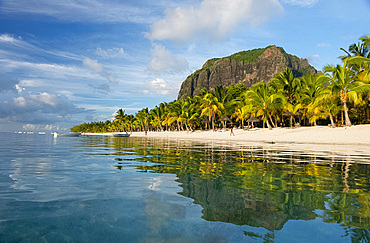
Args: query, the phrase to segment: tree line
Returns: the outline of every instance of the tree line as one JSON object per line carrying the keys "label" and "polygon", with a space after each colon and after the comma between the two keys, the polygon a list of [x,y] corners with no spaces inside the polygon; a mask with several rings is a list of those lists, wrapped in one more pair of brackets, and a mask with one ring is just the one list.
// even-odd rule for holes
{"label": "tree line", "polygon": [[302,77],[294,77],[292,70],[288,68],[282,72],[276,74],[268,83],[260,82],[248,88],[242,83],[225,87],[219,86],[212,90],[203,89],[195,96],[169,102],[163,102],[151,109],[145,107],[134,115],[125,114],[124,109],[119,109],[115,114],[113,121],[84,123],[71,128],[71,132],[105,132],[124,131],[128,132],[153,130],[160,131],[168,130],[175,131],[192,131],[198,129],[214,129],[220,126],[233,126],[237,124],[244,128],[246,122],[251,118],[258,120],[260,125],[272,129],[280,126],[307,125],[328,124],[332,127],[339,125],[351,126],[352,123],[359,124],[370,123],[370,34],[359,39],[359,43],[354,43],[346,50],[341,48],[345,53],[341,58],[342,63],[337,65],[328,65],[324,67],[323,72],[306,75]]}

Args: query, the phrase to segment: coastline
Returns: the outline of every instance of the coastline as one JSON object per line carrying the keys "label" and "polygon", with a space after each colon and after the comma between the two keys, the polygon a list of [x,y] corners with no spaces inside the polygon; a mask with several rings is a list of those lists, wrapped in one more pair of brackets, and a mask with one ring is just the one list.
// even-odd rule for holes
{"label": "coastline", "polygon": [[[347,154],[370,155],[370,124],[365,125],[356,125],[349,127],[342,127],[332,128],[325,126],[290,128],[275,128],[271,130],[260,128],[252,131],[250,130],[234,129],[235,136],[230,136],[230,130],[221,132],[217,131],[199,131],[189,132],[183,131],[177,132],[173,131],[155,132],[148,132],[146,138],[185,139],[205,141],[226,142],[254,144],[262,144],[270,147],[285,147],[291,149],[297,149],[315,151],[325,151],[334,152],[342,154]],[[133,132],[130,137],[145,137],[145,132]]]}
{"label": "coastline", "polygon": [[[205,139],[218,140],[237,141],[286,143],[304,143],[308,144],[355,145],[366,145],[370,146],[370,125],[356,125],[358,126],[331,128],[322,126],[293,128],[275,128],[271,130],[259,128],[255,130],[250,130],[234,129],[235,136],[230,136],[230,130],[219,132],[221,131],[199,131],[189,132],[183,131],[177,132],[173,131],[155,132],[149,131],[147,137],[174,138]],[[145,137],[144,132],[134,132],[130,135],[133,137]]]}
{"label": "coastline", "polygon": [[[133,132],[129,137],[141,137],[176,140],[192,140],[207,143],[219,144],[226,143],[231,146],[261,146],[272,149],[289,150],[301,150],[326,156],[330,153],[334,153],[344,155],[357,155],[370,162],[370,124],[364,125],[354,125],[350,127],[343,127],[331,128],[327,126],[304,127],[294,128],[275,128],[271,130],[267,129],[259,128],[255,130],[250,130],[234,129],[235,136],[230,136],[230,129],[226,131],[196,131],[192,132],[182,131],[166,131],[160,132],[148,131],[146,137],[144,132]],[[93,136],[108,136],[112,137],[117,134],[122,134],[122,132],[112,133],[82,133],[82,135]]]}

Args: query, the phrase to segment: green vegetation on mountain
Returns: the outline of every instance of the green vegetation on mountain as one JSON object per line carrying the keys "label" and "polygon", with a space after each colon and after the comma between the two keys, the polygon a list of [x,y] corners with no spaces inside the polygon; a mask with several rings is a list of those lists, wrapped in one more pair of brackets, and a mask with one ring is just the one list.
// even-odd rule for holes
{"label": "green vegetation on mountain", "polygon": [[220,58],[214,58],[206,61],[202,68],[189,75],[182,84],[178,95],[178,99],[182,99],[187,97],[196,95],[201,89],[205,88],[209,90],[213,90],[220,85],[227,87],[231,85],[236,85],[243,82],[247,87],[251,87],[254,83],[263,82],[268,83],[270,79],[274,77],[275,74],[283,71],[287,68],[291,69],[295,77],[300,77],[309,74],[317,73],[317,71],[310,65],[306,59],[301,59],[293,55],[286,53],[283,48],[272,45],[264,48],[255,49],[236,53],[226,57]]}

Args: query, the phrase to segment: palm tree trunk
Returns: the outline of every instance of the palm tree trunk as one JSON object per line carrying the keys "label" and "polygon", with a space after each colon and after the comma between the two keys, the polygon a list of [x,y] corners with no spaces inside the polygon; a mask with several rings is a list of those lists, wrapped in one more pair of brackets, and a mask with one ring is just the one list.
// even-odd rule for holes
{"label": "palm tree trunk", "polygon": [[214,125],[215,117],[212,111],[212,130],[214,130]]}
{"label": "palm tree trunk", "polygon": [[330,119],[331,123],[331,125],[334,129],[336,126],[336,125],[333,119],[333,118],[332,114],[329,114]]}
{"label": "palm tree trunk", "polygon": [[272,118],[270,114],[269,116],[270,120],[273,127],[276,128],[276,124],[274,123]]}
{"label": "palm tree trunk", "polygon": [[275,123],[277,129],[278,126],[277,115],[273,118],[275,118]]}
{"label": "palm tree trunk", "polygon": [[293,122],[293,116],[290,116],[290,128],[292,128]]}
{"label": "palm tree trunk", "polygon": [[345,102],[343,102],[344,107],[345,121],[346,126],[351,126],[351,122],[349,118],[347,107],[347,103]]}
{"label": "palm tree trunk", "polygon": [[163,131],[163,128],[161,124],[160,119],[159,122],[160,130]]}
{"label": "palm tree trunk", "polygon": [[266,124],[269,130],[272,130],[272,128],[267,118],[266,120]]}

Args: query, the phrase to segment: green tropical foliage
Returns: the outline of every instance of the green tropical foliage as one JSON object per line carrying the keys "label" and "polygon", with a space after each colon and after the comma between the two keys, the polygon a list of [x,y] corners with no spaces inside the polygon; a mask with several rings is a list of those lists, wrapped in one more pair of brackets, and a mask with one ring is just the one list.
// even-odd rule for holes
{"label": "green tropical foliage", "polygon": [[[320,124],[335,127],[339,124],[349,126],[355,124],[370,123],[370,35],[361,38],[357,44],[350,45],[348,51],[342,48],[346,55],[341,57],[342,64],[325,66],[323,73],[306,75],[297,79],[290,68],[276,74],[268,83],[258,83],[249,88],[243,83],[226,87],[219,86],[212,90],[202,89],[196,96],[170,102],[163,102],[151,109],[145,108],[132,115],[125,114],[124,109],[118,109],[112,121],[86,123],[73,127],[70,131],[79,132],[148,131],[190,131],[209,128],[214,129],[221,124],[220,119],[226,115],[232,119],[231,124],[239,124],[243,129],[246,122],[252,115],[260,119],[259,126],[266,126],[270,129],[280,126],[293,126],[293,123],[298,123],[303,126]],[[229,57],[236,59],[243,58],[243,51]],[[263,49],[258,49],[255,56],[258,56]],[[212,59],[211,65],[219,59]]]}

